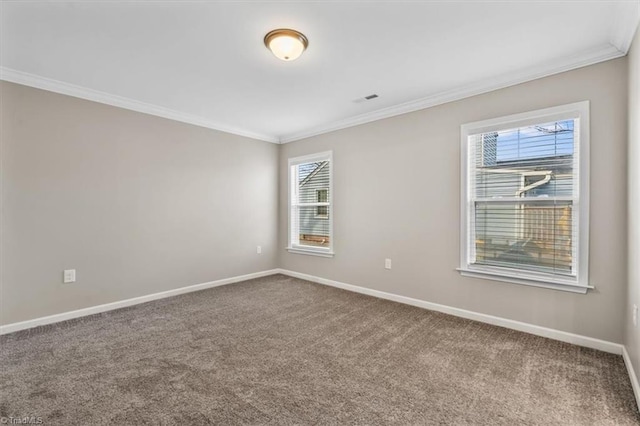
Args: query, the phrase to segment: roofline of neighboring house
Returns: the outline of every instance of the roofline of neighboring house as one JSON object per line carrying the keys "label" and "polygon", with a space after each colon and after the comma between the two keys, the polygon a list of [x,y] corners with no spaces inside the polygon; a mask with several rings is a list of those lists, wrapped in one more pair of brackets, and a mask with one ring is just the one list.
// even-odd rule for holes
{"label": "roofline of neighboring house", "polygon": [[329,163],[325,160],[301,182],[299,186],[301,187],[303,186],[322,169]]}
{"label": "roofline of neighboring house", "polygon": [[564,169],[570,169],[573,164],[567,164],[566,160],[571,159],[572,155],[562,155],[560,156],[538,157],[533,159],[519,160],[500,161],[492,165],[483,166],[482,169],[489,170],[495,169],[498,170],[506,167],[515,168],[531,167],[541,161],[548,161],[548,163],[539,165],[540,167],[557,171]]}
{"label": "roofline of neighboring house", "polygon": [[496,161],[496,165],[501,166],[513,164],[533,163],[538,162],[542,160],[559,160],[559,161],[572,158],[574,154],[563,154],[565,155],[560,155],[541,157],[537,157],[525,159],[515,160],[500,161]]}

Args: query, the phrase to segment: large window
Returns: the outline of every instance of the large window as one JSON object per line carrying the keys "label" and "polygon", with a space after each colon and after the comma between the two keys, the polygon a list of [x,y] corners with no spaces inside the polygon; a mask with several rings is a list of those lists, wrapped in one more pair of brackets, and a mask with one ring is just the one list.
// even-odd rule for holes
{"label": "large window", "polygon": [[462,129],[461,269],[461,274],[585,293],[588,287],[588,142],[588,101],[464,125]]}
{"label": "large window", "polygon": [[289,159],[289,243],[287,249],[292,252],[325,256],[333,256],[332,219],[332,152],[327,152],[303,157]]}

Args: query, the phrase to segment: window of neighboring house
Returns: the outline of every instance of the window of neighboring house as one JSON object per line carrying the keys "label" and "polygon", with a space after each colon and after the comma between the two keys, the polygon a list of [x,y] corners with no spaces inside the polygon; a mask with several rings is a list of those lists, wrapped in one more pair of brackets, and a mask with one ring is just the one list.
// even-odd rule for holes
{"label": "window of neighboring house", "polygon": [[[316,189],[316,199],[318,203],[328,203],[328,189]],[[328,219],[328,205],[318,205],[316,208],[316,217],[319,218]]]}
{"label": "window of neighboring house", "polygon": [[289,159],[289,243],[287,249],[291,252],[333,257],[332,214],[332,167],[332,152],[323,153]]}
{"label": "window of neighboring house", "polygon": [[462,126],[461,264],[459,269],[463,275],[486,278],[585,293],[589,287],[588,274],[588,223],[589,102],[578,103],[468,124]]}

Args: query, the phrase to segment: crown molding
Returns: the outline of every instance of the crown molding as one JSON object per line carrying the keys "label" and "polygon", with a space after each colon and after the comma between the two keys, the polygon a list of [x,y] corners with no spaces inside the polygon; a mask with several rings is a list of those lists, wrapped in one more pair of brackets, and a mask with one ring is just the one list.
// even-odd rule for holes
{"label": "crown molding", "polygon": [[640,2],[626,2],[616,4],[617,10],[615,18],[612,27],[612,31],[610,35],[610,43],[626,55],[628,52],[640,22]]}
{"label": "crown molding", "polygon": [[612,44],[608,44],[574,55],[546,62],[542,64],[512,73],[504,74],[498,77],[463,86],[412,101],[348,118],[316,127],[312,129],[282,136],[279,143],[287,143],[330,132],[408,113],[485,93],[575,69],[624,56],[626,52],[621,51]]}
{"label": "crown molding", "polygon": [[272,143],[279,143],[279,139],[270,135],[256,133],[242,129],[227,126],[202,117],[131,99],[44,77],[0,66],[0,80],[6,81],[74,97],[160,117],[228,133]]}
{"label": "crown molding", "polygon": [[527,82],[537,79],[625,56],[629,48],[638,24],[638,17],[629,12],[629,18],[620,21],[616,31],[611,38],[612,42],[591,50],[551,61],[513,73],[504,74],[498,77],[459,87],[415,100],[311,128],[303,131],[281,136],[266,135],[224,125],[205,118],[134,100],[4,67],[0,67],[0,79],[11,82],[139,112],[224,132],[273,143],[287,143],[338,130],[404,114]]}

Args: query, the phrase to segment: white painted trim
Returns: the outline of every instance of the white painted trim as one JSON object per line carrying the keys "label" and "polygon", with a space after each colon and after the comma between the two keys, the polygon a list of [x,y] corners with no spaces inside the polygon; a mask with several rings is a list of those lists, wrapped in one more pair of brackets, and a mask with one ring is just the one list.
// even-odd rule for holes
{"label": "white painted trim", "polygon": [[536,67],[529,67],[520,71],[506,74],[465,86],[459,87],[412,101],[352,117],[299,132],[286,135],[280,137],[280,143],[287,143],[326,133],[383,119],[439,105],[508,87],[556,74],[621,57],[626,55],[626,51],[621,51],[611,44],[607,44],[595,49],[546,62]]}
{"label": "white painted trim", "polygon": [[633,367],[630,357],[624,345],[622,349],[622,354],[630,379],[638,407],[640,411],[640,383],[636,374]]}
{"label": "white painted trim", "polygon": [[327,249],[326,251],[322,251],[319,249],[314,250],[312,249],[308,249],[300,248],[300,245],[295,247],[287,247],[285,248],[288,252],[296,254],[309,255],[330,258],[334,257],[335,253]]}
{"label": "white painted trim", "polygon": [[629,1],[627,2],[620,2],[613,5],[613,7],[617,9],[614,21],[611,27],[610,42],[613,45],[619,50],[627,54],[629,50],[640,21],[640,2]]}
{"label": "white painted trim", "polygon": [[531,277],[521,278],[516,275],[505,274],[498,272],[487,272],[480,268],[478,270],[457,268],[457,271],[463,276],[516,284],[531,286],[575,293],[580,294],[586,294],[589,289],[594,289],[593,285],[589,287],[577,285],[572,283],[564,283],[560,282],[554,283],[551,279],[538,281],[530,278]]}
{"label": "white painted trim", "polygon": [[48,316],[0,326],[0,335],[14,332],[31,328],[95,314],[131,306],[155,300],[162,299],[183,294],[257,278],[272,275],[278,273],[278,270],[274,269],[228,278],[203,283],[179,288],[157,293],[90,307]]}
{"label": "white painted trim", "polygon": [[280,273],[289,276],[358,293],[456,316],[565,342],[599,350],[618,355],[622,355],[627,368],[637,402],[640,409],[640,386],[627,351],[623,345],[526,323],[457,308],[353,285],[279,268],[198,284],[138,297],[29,320],[0,326],[0,335],[6,334],[35,327],[114,310],[139,304],[206,289],[272,275]]}
{"label": "white painted trim", "polygon": [[470,97],[567,71],[625,56],[630,45],[633,34],[630,29],[633,21],[627,18],[611,37],[614,44],[607,44],[581,53],[546,62],[537,66],[459,87],[454,88],[422,98],[341,120],[332,122],[299,132],[280,136],[262,134],[227,126],[205,118],[126,98],[0,66],[0,79],[11,82],[80,98],[178,121],[225,132],[273,143],[286,143],[411,112]]}
{"label": "white painted trim", "polygon": [[[589,127],[590,113],[590,101],[583,101],[474,122],[461,125],[460,150],[461,154],[460,225],[460,262],[458,270],[465,276],[509,282],[581,293],[585,294],[589,288],[593,288],[589,282],[589,175],[590,141]],[[474,168],[469,150],[469,137],[474,135],[566,119],[578,119],[578,125],[575,130],[577,143],[574,147],[574,170],[578,170],[578,184],[574,186],[574,195],[568,199],[572,200],[574,220],[578,225],[578,243],[577,254],[574,243],[574,270],[578,272],[573,276],[554,276],[517,269],[511,269],[478,265],[471,263],[475,256],[474,245],[469,243],[474,240],[474,201],[479,200],[470,191],[472,178],[469,174]],[[553,197],[547,200],[557,199]],[[509,197],[503,200],[508,201]]]}
{"label": "white painted trim", "polygon": [[241,136],[273,143],[279,143],[279,138],[225,125],[206,118],[131,99],[44,77],[0,66],[0,80],[6,81],[57,93],[113,106],[198,126]]}
{"label": "white painted trim", "polygon": [[277,269],[278,273],[358,293],[439,312],[519,331],[560,341],[619,355],[623,353],[623,345],[589,337],[508,319],[480,313],[403,296],[344,283],[284,269]]}
{"label": "white painted trim", "polygon": [[[333,219],[333,172],[334,168],[333,157],[333,150],[321,152],[297,157],[292,157],[288,159],[288,172],[287,176],[288,190],[287,195],[288,217],[287,228],[288,226],[287,239],[288,243],[286,249],[291,253],[312,255],[324,257],[334,257],[333,234],[334,236]],[[292,226],[293,222],[291,216],[292,211],[293,197],[295,196],[297,205],[301,205],[298,201],[298,195],[297,178],[293,173],[293,168],[301,164],[314,162],[329,161],[329,190],[328,199],[329,215],[328,219],[329,223],[329,236],[330,240],[328,248],[320,248],[304,247],[298,244],[300,242],[294,242],[294,238]]]}
{"label": "white painted trim", "polygon": [[325,151],[306,155],[288,158],[289,166],[293,166],[307,163],[323,161],[327,160],[331,161],[333,152],[332,150],[327,150],[329,151]]}

